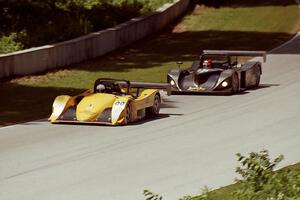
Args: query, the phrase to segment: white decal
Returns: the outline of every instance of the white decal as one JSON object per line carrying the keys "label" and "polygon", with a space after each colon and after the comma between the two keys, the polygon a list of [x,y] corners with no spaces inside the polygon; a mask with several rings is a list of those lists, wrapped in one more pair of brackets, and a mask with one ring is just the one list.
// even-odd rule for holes
{"label": "white decal", "polygon": [[116,101],[113,106],[112,109],[112,123],[115,124],[118,120],[120,116],[120,115],[125,108],[126,107],[126,103],[123,101]]}

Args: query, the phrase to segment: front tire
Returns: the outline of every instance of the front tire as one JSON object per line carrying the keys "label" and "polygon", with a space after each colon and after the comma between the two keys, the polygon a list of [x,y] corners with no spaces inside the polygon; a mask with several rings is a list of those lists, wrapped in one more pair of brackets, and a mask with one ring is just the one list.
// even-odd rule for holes
{"label": "front tire", "polygon": [[256,68],[255,73],[255,83],[254,88],[258,88],[260,83],[261,69],[261,67],[257,67],[259,68]]}
{"label": "front tire", "polygon": [[125,114],[125,118],[124,123],[125,125],[131,122],[131,109],[129,103],[126,107]]}
{"label": "front tire", "polygon": [[238,76],[235,72],[232,76],[232,87],[231,94],[236,94],[239,90],[239,83]]}

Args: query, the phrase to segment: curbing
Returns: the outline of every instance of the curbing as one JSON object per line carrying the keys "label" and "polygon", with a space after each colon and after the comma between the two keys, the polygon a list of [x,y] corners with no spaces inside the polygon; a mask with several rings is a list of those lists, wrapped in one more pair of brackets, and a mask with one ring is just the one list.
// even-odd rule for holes
{"label": "curbing", "polygon": [[70,40],[63,42],[29,49],[7,54],[0,55],[0,79],[7,78],[11,78],[15,76],[20,76],[29,75],[77,63],[82,61],[100,56],[132,43],[160,30],[168,24],[183,14],[188,8],[190,0],[176,0],[172,3],[166,4],[151,14],[132,19],[115,27],[96,32]]}

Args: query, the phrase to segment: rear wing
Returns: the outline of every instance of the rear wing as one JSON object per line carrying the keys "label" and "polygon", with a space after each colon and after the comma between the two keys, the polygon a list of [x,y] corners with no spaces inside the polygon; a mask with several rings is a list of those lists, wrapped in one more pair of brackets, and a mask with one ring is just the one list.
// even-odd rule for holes
{"label": "rear wing", "polygon": [[263,57],[263,61],[266,62],[266,51],[250,51],[234,50],[203,50],[203,56],[204,54],[211,55],[220,55],[237,56],[258,56]]}
{"label": "rear wing", "polygon": [[152,89],[156,89],[165,90],[167,91],[167,95],[170,95],[171,93],[171,85],[168,83],[160,83],[144,82],[130,82],[130,87],[133,88],[139,88]]}
{"label": "rear wing", "polygon": [[127,80],[116,79],[106,78],[100,78],[96,80],[94,86],[94,91],[96,91],[96,88],[99,83],[111,85],[117,84],[121,85],[127,88],[127,93],[129,93],[129,89],[132,88],[142,88],[166,90],[168,95],[172,94],[171,93],[171,85],[168,83],[161,83],[143,82],[131,82]]}

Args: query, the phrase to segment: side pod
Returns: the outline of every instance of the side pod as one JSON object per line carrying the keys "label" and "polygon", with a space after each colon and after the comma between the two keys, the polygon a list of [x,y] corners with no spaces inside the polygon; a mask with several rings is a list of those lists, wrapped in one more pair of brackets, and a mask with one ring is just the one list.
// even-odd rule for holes
{"label": "side pod", "polygon": [[52,113],[50,117],[47,119],[50,120],[51,122],[55,122],[58,118],[65,110],[71,106],[75,105],[75,103],[74,99],[67,95],[61,95],[56,97],[53,103],[52,109]]}

